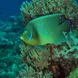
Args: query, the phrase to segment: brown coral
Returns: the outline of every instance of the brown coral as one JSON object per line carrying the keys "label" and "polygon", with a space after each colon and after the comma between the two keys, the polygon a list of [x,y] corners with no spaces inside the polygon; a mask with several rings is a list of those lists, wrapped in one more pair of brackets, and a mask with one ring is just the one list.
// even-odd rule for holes
{"label": "brown coral", "polygon": [[24,45],[26,44],[22,44],[20,45],[21,53],[21,58],[23,62],[31,65],[35,67],[36,69],[41,70],[45,68],[47,68],[50,63],[49,63],[51,56],[50,58],[51,55],[50,54],[46,49],[42,50],[39,49],[35,47],[29,45],[29,46]]}

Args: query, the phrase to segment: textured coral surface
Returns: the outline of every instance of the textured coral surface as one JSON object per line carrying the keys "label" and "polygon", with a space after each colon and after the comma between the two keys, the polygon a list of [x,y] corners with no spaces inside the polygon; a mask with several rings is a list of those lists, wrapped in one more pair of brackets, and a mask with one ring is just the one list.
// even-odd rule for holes
{"label": "textured coral surface", "polygon": [[77,16],[78,18],[78,8],[77,4],[75,0],[32,0],[30,3],[26,1],[27,2],[23,2],[23,4],[22,4],[20,9],[21,11],[24,22],[30,21],[30,20],[43,15],[50,14],[60,13],[63,14],[68,18],[72,20],[77,19],[78,20]]}

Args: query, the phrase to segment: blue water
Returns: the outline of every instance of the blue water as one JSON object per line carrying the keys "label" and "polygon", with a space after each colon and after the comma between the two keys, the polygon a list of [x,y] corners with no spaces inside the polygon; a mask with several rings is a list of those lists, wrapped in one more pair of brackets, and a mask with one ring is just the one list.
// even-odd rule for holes
{"label": "blue water", "polygon": [[76,1],[78,5],[78,0],[76,0]]}
{"label": "blue water", "polygon": [[[5,21],[10,17],[8,16],[19,15],[20,13],[20,7],[23,1],[25,1],[27,0],[0,0],[0,20]],[[30,1],[31,0],[29,0],[26,1]]]}

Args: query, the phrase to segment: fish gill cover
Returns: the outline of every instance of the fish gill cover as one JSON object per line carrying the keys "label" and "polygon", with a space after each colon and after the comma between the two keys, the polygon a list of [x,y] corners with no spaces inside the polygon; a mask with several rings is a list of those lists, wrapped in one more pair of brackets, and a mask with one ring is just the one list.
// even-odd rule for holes
{"label": "fish gill cover", "polygon": [[[78,76],[78,6],[76,1],[74,0],[33,0],[29,2],[27,1],[23,2],[20,9],[21,11],[21,16],[12,16],[5,22],[0,21],[0,78],[74,78],[72,77],[77,78]],[[66,41],[59,43],[61,44],[55,44],[51,41],[56,41],[56,39],[58,43],[61,39],[62,38],[66,39],[64,40]],[[49,41],[52,43],[49,43],[41,45],[41,44],[47,42],[45,41]],[[32,45],[35,41],[36,41],[38,45]],[[21,40],[20,37],[24,38],[26,40]],[[27,42],[27,40],[32,40],[29,42]],[[59,34],[60,32],[61,36],[56,34]],[[21,1],[23,0],[18,0]],[[42,32],[43,30],[43,34]],[[52,40],[53,39],[55,40]],[[39,42],[40,41],[42,42]],[[32,41],[32,44],[31,43]]]}

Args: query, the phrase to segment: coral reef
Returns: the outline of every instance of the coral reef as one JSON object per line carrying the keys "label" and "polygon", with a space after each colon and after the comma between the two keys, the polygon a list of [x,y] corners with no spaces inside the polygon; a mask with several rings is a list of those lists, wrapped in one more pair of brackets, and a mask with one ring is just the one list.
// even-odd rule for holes
{"label": "coral reef", "polygon": [[[28,72],[31,72],[26,70],[20,74],[18,74],[23,76],[32,78],[36,76],[36,78],[38,78],[38,75],[41,73],[41,77],[40,75],[39,78],[66,78],[68,75],[68,78],[71,78],[71,74],[69,77],[70,72],[72,72],[76,67],[77,69],[78,63],[78,30],[77,32],[78,28],[78,6],[75,0],[68,0],[70,1],[66,0],[33,0],[30,2],[26,2],[28,1],[22,3],[20,10],[21,10],[22,18],[23,21],[26,26],[27,22],[28,24],[35,19],[41,16],[41,17],[46,15],[55,14],[63,14],[65,16],[66,20],[70,21],[71,24],[70,29],[71,29],[69,33],[67,34],[66,32],[62,32],[66,41],[60,44],[48,44],[41,46],[36,46],[35,44],[35,46],[27,44],[23,42],[20,44],[21,58],[22,62],[26,65],[28,65],[29,70],[31,66],[32,69],[31,69],[33,72],[30,77],[29,74],[27,75]],[[64,19],[62,17],[62,19],[64,23]],[[46,77],[46,76],[48,72],[48,77]],[[37,72],[36,74],[34,73]],[[26,35],[25,33],[24,35]],[[74,77],[73,75],[72,77]],[[33,75],[35,76],[32,76]]]}
{"label": "coral reef", "polygon": [[[21,42],[20,38],[19,38],[25,27],[23,24],[21,19],[20,16],[18,17],[13,16],[9,18],[10,19],[5,22],[0,21],[0,78],[33,78],[31,77],[36,78],[40,78],[44,77],[44,78],[46,77],[47,78],[47,77],[51,78],[53,77],[51,72],[47,71],[46,70],[45,74],[41,71],[42,69],[47,67],[49,65],[48,61],[48,57],[51,56],[46,54],[48,53],[45,51],[46,53],[42,53],[41,49],[40,51],[37,49],[36,48],[37,53],[35,53],[34,49],[33,49],[33,53],[31,49],[33,48],[33,47],[27,45],[29,49],[29,47],[30,47],[30,51],[28,48],[28,51],[26,46],[26,50],[24,46],[25,51],[29,54],[27,54],[27,57],[26,57],[21,54],[22,56],[21,55],[22,62],[23,60],[22,58],[27,58],[27,62],[26,59],[24,59],[24,62],[26,63],[22,63],[20,59],[20,54],[19,45]],[[44,60],[42,56],[41,58],[34,55],[37,55],[38,51],[39,51],[39,55],[38,53],[39,56],[43,54],[43,56],[45,56]],[[39,68],[40,71],[39,71],[36,73],[35,69],[32,67],[35,67],[35,65],[37,70]],[[32,58],[32,60],[28,60],[30,59]],[[45,64],[43,63],[45,60]],[[24,47],[20,48],[23,49],[23,48]],[[23,52],[22,49],[21,51]],[[25,64],[27,63],[28,65]],[[38,63],[38,66],[36,66],[37,65]],[[30,54],[30,58],[29,56]],[[37,61],[34,61],[35,60]]]}
{"label": "coral reef", "polygon": [[21,61],[20,60],[20,56],[19,55],[20,53],[18,45],[20,44],[20,39],[19,38],[22,31],[21,32],[21,28],[25,27],[24,26],[21,20],[20,16],[15,17],[17,16],[13,16],[11,17],[5,22],[0,21],[0,78],[16,78],[19,73],[20,72],[18,71],[22,69],[22,65],[23,65]]}
{"label": "coral reef", "polygon": [[[75,58],[77,59],[78,57],[78,53],[77,55],[78,49],[78,39],[71,31],[67,37],[65,34],[66,42],[61,44],[61,45],[52,46],[52,50],[50,51],[52,51],[54,55],[52,58],[52,59],[59,58],[61,56],[63,56],[63,58],[68,59],[69,57],[69,59],[74,57]],[[53,52],[53,51],[54,51],[55,52]]]}
{"label": "coral reef", "polygon": [[48,71],[47,70],[44,74],[42,71],[36,72],[31,66],[27,66],[27,64],[21,72],[20,70],[20,73],[18,77],[23,78],[53,78],[52,74],[53,76],[53,73],[52,73]]}
{"label": "coral reef", "polygon": [[21,55],[21,59],[24,63],[29,65],[33,67],[36,72],[41,71],[44,73],[46,71],[52,72],[53,73],[53,77],[55,78],[59,77],[57,78],[65,78],[73,69],[77,67],[78,63],[78,52],[77,54],[78,50],[78,40],[76,36],[77,35],[74,35],[71,31],[68,35],[67,37],[65,33],[64,33],[66,40],[67,41],[63,43],[58,45],[50,44],[45,45],[43,46],[39,46],[43,48],[43,49],[38,48],[34,46],[29,45],[24,43],[20,44]]}
{"label": "coral reef", "polygon": [[41,70],[45,68],[47,68],[47,67],[49,64],[48,60],[49,62],[50,60],[50,55],[49,51],[48,53],[46,49],[42,50],[39,50],[38,48],[31,46],[26,45],[28,46],[26,46],[23,42],[20,46],[21,56],[22,61],[25,63],[30,64],[36,68],[36,69]]}
{"label": "coral reef", "polygon": [[67,18],[71,20],[76,20],[74,19],[78,20],[77,16],[78,18],[78,8],[77,4],[75,0],[33,0],[30,2],[25,1],[27,2],[23,2],[23,4],[22,4],[20,9],[21,11],[24,22],[28,22],[33,19],[37,17],[42,16],[48,14],[52,14],[59,13],[64,14]]}
{"label": "coral reef", "polygon": [[[0,21],[0,78],[77,78],[78,76],[78,6],[75,0],[32,0],[31,2],[27,2],[27,1],[22,4],[20,9],[22,14],[22,18],[19,16],[12,16],[5,22]],[[37,18],[41,16],[52,14],[57,14],[55,13],[62,14],[66,17],[64,18],[68,19],[72,24],[71,30],[68,34],[64,32],[63,33],[63,34],[65,38],[66,42],[57,45],[55,44],[48,44],[41,46],[43,45],[31,45],[27,44],[20,40],[20,36],[23,32],[25,28],[26,25],[33,19]],[[62,20],[64,20],[63,17]],[[23,23],[24,21],[24,25]]]}

